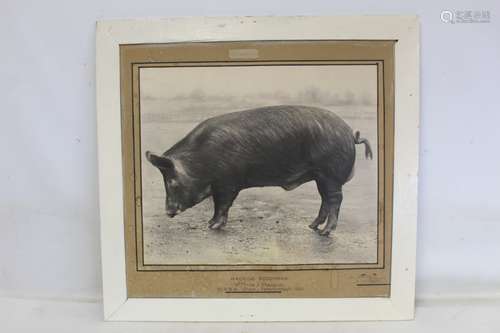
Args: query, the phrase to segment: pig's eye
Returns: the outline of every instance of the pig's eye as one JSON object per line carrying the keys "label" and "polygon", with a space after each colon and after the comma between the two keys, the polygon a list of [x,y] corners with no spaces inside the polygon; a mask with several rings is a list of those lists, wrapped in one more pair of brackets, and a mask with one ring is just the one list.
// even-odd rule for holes
{"label": "pig's eye", "polygon": [[167,179],[167,184],[173,186],[174,186],[178,183],[173,179],[169,179],[168,181]]}

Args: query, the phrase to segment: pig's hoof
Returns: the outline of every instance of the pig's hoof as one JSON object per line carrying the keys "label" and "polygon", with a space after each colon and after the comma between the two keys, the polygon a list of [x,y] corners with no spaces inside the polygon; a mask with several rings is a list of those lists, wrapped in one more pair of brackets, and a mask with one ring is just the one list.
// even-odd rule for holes
{"label": "pig's hoof", "polygon": [[215,223],[209,226],[209,228],[213,230],[217,230],[221,228],[223,225],[223,223],[222,222],[219,222]]}
{"label": "pig's hoof", "polygon": [[318,225],[317,225],[313,223],[307,226],[309,227],[309,228],[316,231],[317,229],[318,231]]}
{"label": "pig's hoof", "polygon": [[213,230],[217,230],[224,226],[226,224],[227,220],[221,219],[223,220],[218,220],[212,221],[212,219],[209,223],[209,228]]}
{"label": "pig's hoof", "polygon": [[319,233],[319,235],[324,236],[329,236],[330,232],[330,230],[321,230]]}

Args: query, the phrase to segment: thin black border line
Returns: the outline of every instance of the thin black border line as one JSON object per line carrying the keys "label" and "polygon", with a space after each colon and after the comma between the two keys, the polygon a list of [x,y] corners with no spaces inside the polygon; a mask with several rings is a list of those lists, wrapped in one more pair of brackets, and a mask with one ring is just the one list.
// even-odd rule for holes
{"label": "thin black border line", "polygon": [[[384,146],[384,165],[383,169],[384,175],[384,180],[383,184],[384,190],[384,208],[383,206],[384,217],[382,225],[382,232],[384,236],[383,256],[382,261],[383,259],[383,266],[385,269],[386,255],[386,242],[385,227],[387,219],[386,202],[387,199],[386,194],[387,189],[385,181],[387,178],[387,169],[386,156],[387,158],[386,149],[386,109],[385,86],[385,64],[382,60],[382,89],[383,113],[382,111],[384,134],[383,138]],[[391,247],[391,253],[392,251],[392,245]]]}
{"label": "thin black border line", "polygon": [[[134,65],[137,65],[137,72],[139,73],[138,80],[140,79],[140,68],[161,68],[184,67],[236,67],[265,66],[314,66],[349,65],[366,65],[368,66],[373,65],[378,67],[379,61],[384,65],[384,60],[333,60],[304,60],[312,62],[336,62],[349,61],[351,64],[337,64],[333,63],[325,64],[282,64],[287,61],[280,60],[268,61],[264,60],[258,61],[253,60],[247,62],[280,62],[280,64],[233,64],[240,62],[244,63],[245,61],[221,61],[171,62],[158,62],[159,64],[180,63],[207,63],[211,62],[224,63],[234,63],[231,65],[212,66],[208,65],[192,66],[139,66],[142,64],[152,64],[150,63],[131,62],[132,78],[132,101],[134,100],[133,95],[133,89]],[[173,264],[169,265],[161,264],[144,264],[144,242],[143,238],[144,234],[143,223],[141,223],[142,253],[143,266],[218,266],[236,267],[240,266],[300,266],[323,265],[330,265],[334,266],[343,265],[379,265],[378,246],[377,247],[377,263],[340,263],[336,264],[322,263],[292,264],[283,264],[279,265],[265,264],[235,264],[231,265],[209,264]],[[307,270],[330,270],[353,269],[385,269],[385,234],[384,236],[384,244],[383,248],[384,252],[383,263],[382,267],[336,268],[331,268],[323,267],[302,269],[298,268],[284,269],[266,269],[266,271],[284,271]],[[140,270],[138,266],[137,235],[136,230],[136,272],[178,271],[194,272],[197,271],[205,272],[210,270],[199,269],[195,270],[172,270],[168,269],[160,270]],[[252,271],[256,269],[222,269],[217,271],[231,271],[236,270],[241,271],[245,270]],[[135,132],[133,129],[133,154],[135,162]],[[384,68],[382,65],[382,82],[383,94],[385,94],[384,83]],[[134,203],[135,223],[137,224],[137,213],[136,200],[134,199]],[[383,112],[384,114],[384,146],[385,144],[385,98],[384,100]],[[375,62],[372,64],[353,64],[352,61],[367,62]],[[139,113],[140,111],[140,81],[139,83],[138,95],[139,105]],[[377,223],[377,245],[379,239],[379,223]],[[135,123],[134,112],[132,112],[132,122],[133,128]],[[136,187],[134,181],[134,198],[138,197],[137,196]],[[377,122],[379,114],[379,106],[377,102]],[[135,181],[136,173],[135,163],[133,163]],[[385,160],[384,162],[384,178],[386,174]],[[288,62],[300,62],[303,60],[292,60]],[[132,111],[135,111],[135,106],[132,102]],[[377,87],[378,85],[378,71],[377,69]],[[385,220],[385,206],[384,208],[384,224]],[[378,97],[378,86],[377,88],[377,99]],[[142,202],[141,204],[141,212],[142,210]]]}
{"label": "thin black border line", "polygon": [[388,283],[371,283],[373,284],[367,283],[359,283],[355,285],[358,286],[389,286],[392,284]]}
{"label": "thin black border line", "polygon": [[[395,177],[394,176],[395,154],[395,136],[396,130],[395,132],[396,120],[396,104],[395,100],[396,92],[396,77],[394,73],[394,80],[392,80],[393,96],[392,94],[391,99],[393,106],[392,130],[393,148],[393,155],[391,160],[392,168],[391,180],[392,196],[391,213],[392,211],[391,225],[391,229],[389,230],[391,237],[390,236],[391,246],[391,250],[390,259],[392,263],[393,255],[393,248],[392,246],[394,238],[393,236],[394,234],[394,181]],[[392,283],[392,264],[388,267],[388,272],[389,282]],[[392,67],[395,68],[395,49],[393,46],[392,51],[392,58],[393,60]],[[389,296],[391,293],[392,287],[389,291]]]}
{"label": "thin black border line", "polygon": [[224,291],[225,294],[280,294],[283,292],[280,290],[260,291],[240,290],[242,291]]}
{"label": "thin black border line", "polygon": [[[330,263],[308,263],[306,264],[151,264],[143,265],[144,267],[167,266],[219,266],[266,266],[264,267],[271,266],[277,267],[282,266],[308,266],[313,265],[320,266],[318,265],[329,266],[337,266],[337,265],[341,266],[356,265],[356,266],[363,265],[377,265],[380,263],[336,263],[338,264]],[[380,268],[379,266],[375,268]]]}
{"label": "thin black border line", "polygon": [[[262,268],[251,269],[249,268],[235,268],[227,269],[229,268],[213,269],[199,269],[195,270],[181,269],[161,269],[141,270],[137,270],[137,272],[153,272],[188,272],[192,273],[201,272],[245,272],[249,271],[256,272],[268,272],[297,271],[325,271],[358,270],[383,270],[386,268],[380,267],[369,267],[337,268],[330,268],[320,267],[316,268],[312,267],[307,267],[303,268],[291,268],[287,269],[279,268],[268,268],[270,269]],[[306,265],[311,265],[309,264],[303,264]]]}
{"label": "thin black border line", "polygon": [[[327,264],[321,263],[295,264],[284,264],[280,265],[264,264],[235,264],[231,265],[209,264],[195,264],[191,265],[179,264],[173,264],[169,265],[161,264],[144,264],[144,246],[143,233],[144,235],[143,223],[141,223],[142,251],[142,258],[143,262],[142,266],[227,266],[231,267],[240,266],[295,266],[328,265],[379,265],[379,259],[378,242],[380,234],[379,233],[379,224],[377,221],[377,263],[363,263],[359,264],[351,263]],[[209,67],[207,66],[150,66],[153,68],[176,67]],[[378,98],[378,63],[373,64],[349,64],[352,65],[373,65],[377,66],[377,100]],[[382,270],[385,268],[385,234],[384,236],[384,247],[383,245],[384,253]],[[256,64],[256,66],[277,66],[273,64]],[[251,65],[233,65],[232,67],[240,66],[241,67],[247,67]],[[324,64],[325,66],[330,65],[348,65],[346,64]],[[140,69],[145,67],[137,66],[140,79]],[[136,271],[147,271],[145,270],[139,270],[137,261]],[[381,269],[378,267],[373,267],[363,269]],[[384,79],[384,70],[382,70],[382,83]],[[385,143],[385,121],[384,123],[384,145]],[[140,89],[139,87],[138,96],[140,105]],[[384,160],[384,178],[386,171]],[[384,224],[385,222],[385,206],[384,208]],[[377,123],[378,121],[379,112],[377,111]],[[132,71],[134,65],[139,63],[132,63]],[[135,134],[134,137],[134,150],[135,148]],[[134,165],[134,178],[135,176],[135,162]],[[384,100],[384,113],[385,111],[385,98]],[[336,268],[328,268],[331,270],[336,270]],[[146,270],[149,271],[161,271],[159,270]],[[136,245],[136,257],[137,255],[137,243]],[[285,269],[292,271],[296,269]],[[384,185],[384,195],[385,193],[385,183]],[[172,270],[162,270],[165,271],[174,271]],[[183,270],[186,271],[195,271],[193,270]],[[217,66],[220,67],[228,67],[226,66]],[[384,89],[382,93],[386,93]],[[378,190],[377,192],[377,200],[378,198]],[[295,64],[289,64],[288,66],[293,65]],[[300,63],[295,65],[300,66]],[[377,109],[379,106],[377,102]],[[371,59],[366,61],[372,61]],[[133,126],[135,123],[133,120]],[[378,133],[377,135],[377,141],[378,139]],[[378,168],[378,162],[377,164],[377,170]],[[135,182],[134,184],[134,190],[135,188]],[[136,205],[135,201],[133,205]],[[136,214],[136,220],[137,218],[137,212]],[[140,106],[139,107],[139,113],[140,111]],[[135,159],[135,152],[134,157]],[[141,199],[142,201],[142,194]]]}
{"label": "thin black border line", "polygon": [[143,265],[144,267],[165,266],[303,266],[308,265],[306,266],[313,265],[328,265],[332,266],[341,265],[347,266],[348,265],[379,265],[378,261],[373,263],[318,263],[296,264],[147,264]]}
{"label": "thin black border line", "polygon": [[[379,139],[380,133],[378,126],[379,126],[379,120],[380,115],[379,114],[380,102],[379,97],[380,93],[379,88],[379,63],[378,61],[376,66],[377,76],[377,89],[376,95],[377,115],[376,119],[377,125],[377,147],[376,145],[377,153],[377,185],[380,185],[379,173],[380,155],[379,157],[380,145]],[[377,260],[378,265],[380,260],[379,241],[380,231],[379,210],[379,206],[378,208],[379,203],[380,195],[379,196],[380,190],[379,186],[377,186],[377,240],[376,244]],[[384,240],[384,248],[385,246],[385,238]],[[385,187],[385,183],[383,186]],[[384,129],[385,132],[385,126]],[[384,166],[385,168],[385,163]]]}
{"label": "thin black border line", "polygon": [[[240,298],[238,297],[227,297],[219,296],[215,297],[205,296],[194,296],[196,297],[188,296],[165,296],[161,297],[157,296],[142,296],[134,295],[133,298],[144,299],[192,299],[190,300],[199,299],[218,299],[222,298],[226,300],[229,299],[249,299],[249,297]],[[335,297],[329,296],[307,297],[292,296],[288,296],[287,297],[285,293],[284,296],[280,296],[280,299],[306,298],[323,299],[329,299],[336,298],[334,299],[345,298],[351,299],[368,298],[378,298],[386,300],[391,296],[381,295],[347,296],[343,296]],[[265,301],[265,299],[272,299],[272,297],[268,297],[262,298],[255,297],[256,301],[257,300]]]}
{"label": "thin black border line", "polygon": [[376,63],[346,64],[329,64],[325,63],[315,64],[301,64],[297,63],[285,64],[277,64],[271,63],[273,64],[235,64],[231,65],[223,64],[191,65],[182,66],[184,65],[167,66],[146,66],[135,64],[133,65],[139,65],[138,68],[144,68],[148,69],[157,68],[204,68],[206,67],[211,68],[216,67],[214,68],[221,67],[264,67],[268,66],[279,67],[289,67],[298,66],[302,67],[323,66],[376,66]]}
{"label": "thin black border line", "polygon": [[[296,264],[283,264],[279,265],[265,264],[234,264],[230,265],[210,264],[192,264],[188,265],[184,264],[144,264],[144,242],[143,238],[144,232],[144,226],[141,221],[142,260],[143,262],[142,266],[189,266],[226,266],[230,267],[247,266],[300,266],[323,265],[379,265],[378,249],[379,231],[379,224],[377,220],[377,263],[362,263],[358,264],[354,263],[340,263],[336,264],[328,263],[318,263]],[[385,269],[385,234],[384,236],[384,255],[382,268],[377,267],[359,268],[362,269]],[[199,66],[151,66],[151,68],[161,68],[184,67],[211,67],[210,66]],[[136,270],[137,272],[147,271],[175,271],[173,270],[140,270],[138,266],[138,260]],[[253,65],[241,65],[235,64],[230,67],[248,67]],[[317,269],[337,270],[339,268],[334,268],[318,267]],[[277,66],[274,64],[256,64],[256,66]],[[283,66],[300,66],[302,64],[283,64]],[[378,63],[373,64],[350,64],[353,65],[376,65],[378,70]],[[137,222],[136,203],[134,199],[135,218]],[[140,111],[140,88],[138,92],[139,106],[139,113]],[[289,271],[300,270],[302,269],[281,269],[284,271]],[[345,64],[320,64],[325,66],[332,65],[347,65]],[[187,269],[178,271],[208,271],[206,270],[188,270]],[[146,67],[138,66],[137,70],[139,74],[141,69]],[[384,79],[384,69],[382,66],[382,83]],[[378,73],[377,69],[377,99],[378,97]],[[377,103],[377,123],[379,114],[378,110],[379,106]],[[386,173],[385,160],[384,162],[384,178]],[[384,123],[384,146],[385,144],[385,121]],[[132,72],[133,70],[133,66],[141,63],[132,63]],[[134,150],[135,148],[135,135],[133,131],[134,143]],[[225,65],[215,66],[218,67],[229,67]],[[135,172],[135,162],[134,164],[134,178],[136,177]],[[385,222],[385,206],[384,208],[384,224]],[[385,99],[383,109],[385,114]],[[135,182],[134,183],[134,192],[136,193]],[[136,257],[137,255],[137,242],[136,244]],[[377,202],[378,200],[378,190],[377,192]],[[133,120],[132,125],[136,124]],[[365,60],[369,62],[374,60]],[[134,151],[134,160],[135,158],[135,149]],[[225,271],[223,269],[216,271]],[[277,269],[268,269],[272,271]],[[337,60],[329,60],[333,62]],[[382,93],[386,93],[384,89]],[[142,200],[142,192],[141,194],[141,202]],[[382,64],[385,61],[381,60]],[[247,270],[252,271],[252,268]],[[237,61],[230,61],[233,63]],[[377,164],[377,171],[378,169],[378,162]],[[385,183],[384,185],[384,192],[385,190]],[[378,139],[378,133],[377,135],[377,141]],[[228,268],[227,271],[231,271]],[[138,79],[140,78],[140,74],[139,75]]]}
{"label": "thin black border line", "polygon": [[[135,131],[134,116],[135,112],[134,95],[134,65],[132,64],[130,65],[131,73],[131,95],[132,101],[131,105],[132,113],[132,140],[133,166],[134,184],[133,182],[134,194],[134,222],[135,228],[134,232],[135,236],[135,241],[136,263],[136,271],[140,271],[139,268],[139,262],[138,257],[139,259],[137,248],[138,233],[137,222],[136,199],[136,187],[135,180],[136,176],[135,159]],[[142,221],[141,223],[141,230],[142,228]],[[144,244],[142,242],[142,247]]]}
{"label": "thin black border line", "polygon": [[[141,179],[140,178],[141,189],[141,193],[140,200],[141,204],[140,207],[141,225],[142,259],[142,264],[144,267],[144,233],[143,220],[142,185],[142,149],[141,117],[141,105],[140,90],[141,92],[140,85],[140,68],[139,66],[137,71],[138,75],[138,122],[139,146],[138,144],[139,150],[139,172]],[[134,187],[136,183],[135,175],[134,176]],[[135,158],[134,154],[134,170],[135,168]],[[135,136],[134,138],[134,150],[135,148]],[[134,202],[136,208],[137,206],[137,202]],[[137,219],[138,217],[136,214],[135,218]],[[137,244],[136,246],[136,253],[137,251]],[[135,127],[135,121],[134,124]]]}
{"label": "thin black border line", "polygon": [[[311,66],[332,65],[347,66],[351,65],[355,66],[364,64],[352,64],[352,62],[370,62],[365,65],[376,65],[377,62],[383,62],[385,59],[334,59],[336,60],[328,59],[311,59],[271,60],[262,60],[264,59],[254,60],[250,59],[248,60],[216,60],[194,61],[169,61],[147,62],[134,61],[130,63],[133,65],[139,65],[140,68],[152,68],[175,67],[212,67],[204,64],[214,64],[219,63],[225,65],[219,65],[224,67],[243,66],[268,66],[272,65],[264,63],[272,63],[273,66],[286,66],[295,65],[292,63],[298,63],[299,66]],[[346,62],[346,64],[336,64],[333,62]],[[176,64],[171,66],[162,66],[162,64]],[[190,64],[201,64],[198,66],[194,66]],[[186,66],[182,66],[182,64],[189,64]],[[248,64],[250,63],[256,63],[254,64]]]}

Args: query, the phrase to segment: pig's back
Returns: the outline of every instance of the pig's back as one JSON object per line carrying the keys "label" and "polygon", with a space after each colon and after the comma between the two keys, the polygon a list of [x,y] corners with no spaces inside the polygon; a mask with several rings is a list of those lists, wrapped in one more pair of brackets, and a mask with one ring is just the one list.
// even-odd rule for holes
{"label": "pig's back", "polygon": [[326,168],[334,168],[339,178],[347,178],[354,162],[354,143],[352,129],[339,117],[331,111],[313,107],[288,105],[280,105],[235,112],[211,118],[201,123],[178,144],[180,149],[189,151],[203,159],[209,168],[224,173],[244,173],[245,177],[261,183],[269,179],[279,182],[311,169]]}

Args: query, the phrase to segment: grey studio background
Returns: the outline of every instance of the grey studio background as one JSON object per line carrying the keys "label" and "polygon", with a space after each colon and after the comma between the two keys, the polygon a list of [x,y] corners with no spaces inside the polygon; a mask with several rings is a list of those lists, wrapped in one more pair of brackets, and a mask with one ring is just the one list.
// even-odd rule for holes
{"label": "grey studio background", "polygon": [[[434,299],[475,299],[500,297],[500,156],[498,152],[500,113],[499,91],[500,63],[500,4],[496,1],[423,1],[405,2],[384,0],[351,2],[317,1],[196,1],[192,0],[176,1],[24,1],[2,0],[0,16],[0,93],[1,99],[0,144],[2,155],[0,166],[0,321],[17,328],[16,318],[24,318],[25,313],[12,306],[13,299],[33,300],[96,304],[91,316],[97,321],[101,320],[99,304],[101,295],[99,220],[98,213],[95,90],[95,21],[99,19],[170,16],[303,15],[419,14],[421,26],[421,119],[417,278],[417,300],[423,304]],[[490,23],[446,23],[441,20],[442,10],[469,10],[490,11]],[[398,110],[397,116],[404,116],[404,110]],[[45,316],[31,309],[36,316]]]}

